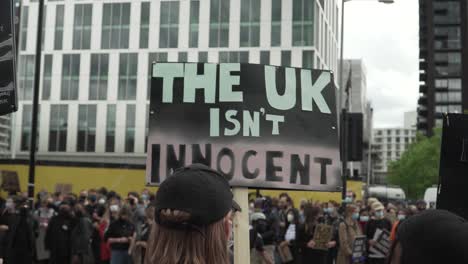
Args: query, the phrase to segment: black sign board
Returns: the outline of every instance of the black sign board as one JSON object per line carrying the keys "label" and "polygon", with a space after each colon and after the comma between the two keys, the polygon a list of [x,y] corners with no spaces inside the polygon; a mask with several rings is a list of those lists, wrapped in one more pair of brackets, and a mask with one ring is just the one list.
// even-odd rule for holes
{"label": "black sign board", "polygon": [[442,143],[440,155],[440,191],[437,200],[437,208],[448,210],[465,218],[468,219],[468,199],[466,195],[468,187],[468,115],[460,114],[449,114],[444,116],[444,120],[442,138]]}
{"label": "black sign board", "polygon": [[13,17],[14,19],[13,11],[14,7],[13,0],[4,0],[0,2],[0,115],[4,115],[13,112],[17,111],[16,84],[15,75],[16,61],[15,34]]}
{"label": "black sign board", "polygon": [[366,254],[365,256],[366,248],[366,243],[367,239],[366,236],[357,236],[353,242],[352,255],[351,260],[352,258],[352,264],[362,264],[366,263]]}
{"label": "black sign board", "polygon": [[332,72],[327,71],[248,64],[230,63],[217,64],[175,63],[158,63],[153,65],[148,144],[147,181],[149,185],[159,185],[174,169],[193,163],[203,163],[216,169],[226,176],[232,186],[243,187],[329,191],[338,191],[341,185],[335,90]]}

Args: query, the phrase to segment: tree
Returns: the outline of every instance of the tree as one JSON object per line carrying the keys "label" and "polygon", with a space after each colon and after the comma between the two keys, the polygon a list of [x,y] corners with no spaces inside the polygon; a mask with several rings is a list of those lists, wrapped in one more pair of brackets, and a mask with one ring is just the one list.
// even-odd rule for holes
{"label": "tree", "polygon": [[432,137],[428,137],[418,134],[415,142],[411,144],[406,152],[404,152],[400,159],[389,164],[388,181],[390,184],[400,186],[405,192],[408,199],[418,199],[422,198],[426,189],[438,183],[441,140],[442,129],[434,129],[434,134]]}

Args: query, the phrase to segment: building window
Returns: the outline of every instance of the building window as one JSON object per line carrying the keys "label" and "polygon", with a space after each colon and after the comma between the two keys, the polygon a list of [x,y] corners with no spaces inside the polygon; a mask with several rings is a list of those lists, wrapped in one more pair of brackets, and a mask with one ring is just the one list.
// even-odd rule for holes
{"label": "building window", "polygon": [[160,48],[178,48],[179,14],[179,1],[161,1],[160,16],[160,22],[159,45]]}
{"label": "building window", "polygon": [[194,48],[198,47],[199,27],[200,0],[192,0],[190,3],[190,18],[189,39],[189,46],[190,48]]}
{"label": "building window", "polygon": [[55,27],[54,47],[55,50],[61,50],[62,48],[63,41],[64,21],[64,5],[57,5],[56,8]]}
{"label": "building window", "polygon": [[21,28],[20,35],[21,33],[20,42],[20,50],[24,51],[27,47],[27,39],[29,16],[29,10],[28,6],[24,6],[22,7],[21,22]]}
{"label": "building window", "polygon": [[392,139],[391,138],[387,138],[387,142],[390,143],[392,142]]}
{"label": "building window", "polygon": [[391,158],[392,154],[391,156],[391,152],[387,152],[387,157],[390,158]]}
{"label": "building window", "polygon": [[261,51],[260,54],[260,64],[265,65],[269,65],[270,63],[270,52],[268,51]]}
{"label": "building window", "polygon": [[125,144],[125,152],[129,153],[130,152],[134,152],[135,138],[135,121],[136,115],[135,117],[136,110],[135,105],[127,105],[126,118],[126,123]]}
{"label": "building window", "polygon": [[304,49],[302,58],[303,62],[303,68],[307,68],[311,69],[314,68],[314,51],[310,50],[305,50]]}
{"label": "building window", "polygon": [[435,65],[436,74],[439,76],[459,76],[461,73],[461,53],[459,52],[436,52],[435,55],[435,61],[436,67]]}
{"label": "building window", "polygon": [[284,67],[291,66],[291,51],[281,51],[281,65]]}
{"label": "building window", "polygon": [[68,126],[68,105],[51,105],[50,116],[49,144],[49,152],[55,152],[59,151],[62,152],[66,151],[67,134]]}
{"label": "building window", "polygon": [[461,16],[460,7],[460,3],[458,2],[452,1],[446,1],[444,2],[435,2],[433,3],[434,7],[434,24],[440,25],[453,24],[459,24],[460,22],[460,14]]}
{"label": "building window", "polygon": [[209,47],[228,47],[229,35],[229,30],[230,8],[230,0],[211,0],[210,11],[210,20],[209,43]]}
{"label": "building window", "polygon": [[313,25],[314,1],[306,0],[294,0],[293,3],[293,30],[292,34],[293,38],[293,46],[313,46],[313,35],[314,30]]}
{"label": "building window", "polygon": [[199,52],[198,57],[198,62],[200,62],[204,63],[208,62],[208,52]]}
{"label": "building window", "polygon": [[42,100],[49,100],[50,98],[51,90],[52,70],[52,65],[53,59],[52,55],[48,54],[44,56],[43,79],[42,94]]}
{"label": "building window", "polygon": [[405,138],[405,143],[409,143],[409,139],[407,138]]}
{"label": "building window", "polygon": [[179,52],[178,57],[178,62],[187,62],[188,56],[187,52]]}
{"label": "building window", "polygon": [[77,147],[77,152],[95,152],[96,130],[96,121],[97,105],[79,105],[78,124]]}
{"label": "building window", "polygon": [[391,130],[388,130],[387,133],[387,135],[391,135]]}
{"label": "building window", "polygon": [[136,98],[137,81],[138,59],[138,53],[120,53],[119,74],[118,99],[121,100],[135,100]]}
{"label": "building window", "polygon": [[44,5],[43,12],[42,28],[41,41],[41,50],[44,50],[44,46],[45,36],[47,25],[46,26],[47,10],[47,5]]}
{"label": "building window", "polygon": [[30,146],[32,125],[32,105],[23,105],[22,118],[22,126],[21,139],[21,143],[20,150],[23,151],[28,151]]}
{"label": "building window", "polygon": [[145,125],[145,153],[147,153],[148,142],[149,126],[149,121],[150,123],[149,118],[150,118],[149,111],[149,105],[146,106],[146,110],[145,114],[146,112]]}
{"label": "building window", "polygon": [[434,43],[434,47],[436,50],[455,49],[461,49],[461,31],[459,26],[445,26],[443,27],[434,27],[434,37],[435,41]]}
{"label": "building window", "polygon": [[240,47],[258,47],[260,44],[260,0],[241,0],[241,10],[240,33]]}
{"label": "building window", "polygon": [[18,73],[19,81],[19,100],[33,100],[33,88],[35,68],[35,55],[20,55],[19,64],[19,75]]}
{"label": "building window", "polygon": [[[400,138],[396,138],[395,141],[396,139],[396,143],[400,143]],[[398,145],[397,146],[398,148]]]}
{"label": "building window", "polygon": [[116,105],[108,105],[107,108],[106,128],[105,151],[108,152],[114,152],[115,150],[115,141],[116,121]]}
{"label": "building window", "polygon": [[90,49],[91,37],[92,12],[92,4],[76,4],[75,7],[74,28],[73,39],[73,49]]}
{"label": "building window", "polygon": [[128,49],[129,45],[130,12],[131,7],[130,3],[105,3],[103,7],[102,35],[101,48],[104,49]]}
{"label": "building window", "polygon": [[63,54],[62,74],[61,95],[61,100],[78,100],[80,69],[80,54]]}
{"label": "building window", "polygon": [[91,57],[90,86],[89,84],[89,100],[107,100],[108,71],[109,71],[109,54],[92,54]]}
{"label": "building window", "polygon": [[222,51],[224,52],[219,52],[219,63],[248,63],[249,61],[249,53],[248,51],[234,52]]}
{"label": "building window", "polygon": [[166,53],[149,53],[148,64],[148,75],[147,94],[147,99],[150,100],[151,85],[152,73],[153,67],[152,69],[153,63],[160,62],[167,62],[168,54]]}
{"label": "building window", "polygon": [[141,49],[145,49],[148,48],[149,37],[149,33],[150,13],[150,2],[142,2],[141,4],[140,25],[140,45],[139,45]]}
{"label": "building window", "polygon": [[272,47],[281,46],[281,31],[282,11],[282,1],[280,0],[272,0],[272,12],[271,33],[271,45]]}

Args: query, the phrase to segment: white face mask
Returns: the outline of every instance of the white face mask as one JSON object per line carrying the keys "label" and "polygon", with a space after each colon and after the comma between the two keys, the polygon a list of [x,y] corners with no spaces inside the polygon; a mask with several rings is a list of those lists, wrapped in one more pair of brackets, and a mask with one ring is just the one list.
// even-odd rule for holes
{"label": "white face mask", "polygon": [[291,223],[294,221],[294,215],[292,214],[288,214],[287,216],[287,220],[290,224]]}
{"label": "white face mask", "polygon": [[103,198],[99,199],[98,203],[101,205],[105,204],[106,202],[107,201]]}
{"label": "white face mask", "polygon": [[110,211],[113,212],[118,212],[119,210],[119,206],[117,205],[111,205],[110,207]]}

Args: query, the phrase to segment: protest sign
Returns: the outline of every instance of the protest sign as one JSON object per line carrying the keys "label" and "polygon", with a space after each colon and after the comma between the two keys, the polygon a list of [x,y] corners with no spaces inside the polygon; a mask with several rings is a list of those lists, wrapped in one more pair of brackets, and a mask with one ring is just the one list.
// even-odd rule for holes
{"label": "protest sign", "polygon": [[366,248],[366,240],[367,240],[365,236],[357,236],[353,244],[352,253],[352,264],[358,264],[365,263],[366,258],[365,254]]}
{"label": "protest sign", "polygon": [[4,115],[13,112],[17,110],[16,83],[16,63],[15,30],[13,19],[14,17],[13,13],[14,3],[12,0],[7,0],[3,1],[0,1],[0,115]]}
{"label": "protest sign", "polygon": [[371,246],[369,251],[370,253],[369,257],[376,258],[385,258],[387,257],[390,250],[390,234],[387,230],[377,229],[374,236],[373,240],[377,242],[375,245]]}
{"label": "protest sign", "polygon": [[315,249],[328,251],[328,244],[331,240],[333,236],[333,227],[329,225],[322,224],[318,224],[315,229],[313,240],[314,242],[315,240],[316,246],[313,248]]}
{"label": "protest sign", "polygon": [[153,65],[149,126],[147,170],[147,184],[156,186],[177,168],[193,163],[203,163],[219,171],[230,181],[231,186],[242,187],[329,191],[338,191],[341,187],[339,149],[337,127],[335,87],[332,73],[328,71],[233,63],[218,64],[174,63],[157,63]]}
{"label": "protest sign", "polygon": [[16,171],[0,171],[1,179],[2,177],[2,182],[0,187],[4,190],[11,193],[15,193],[20,192],[21,188],[20,189],[20,184],[18,174]]}

